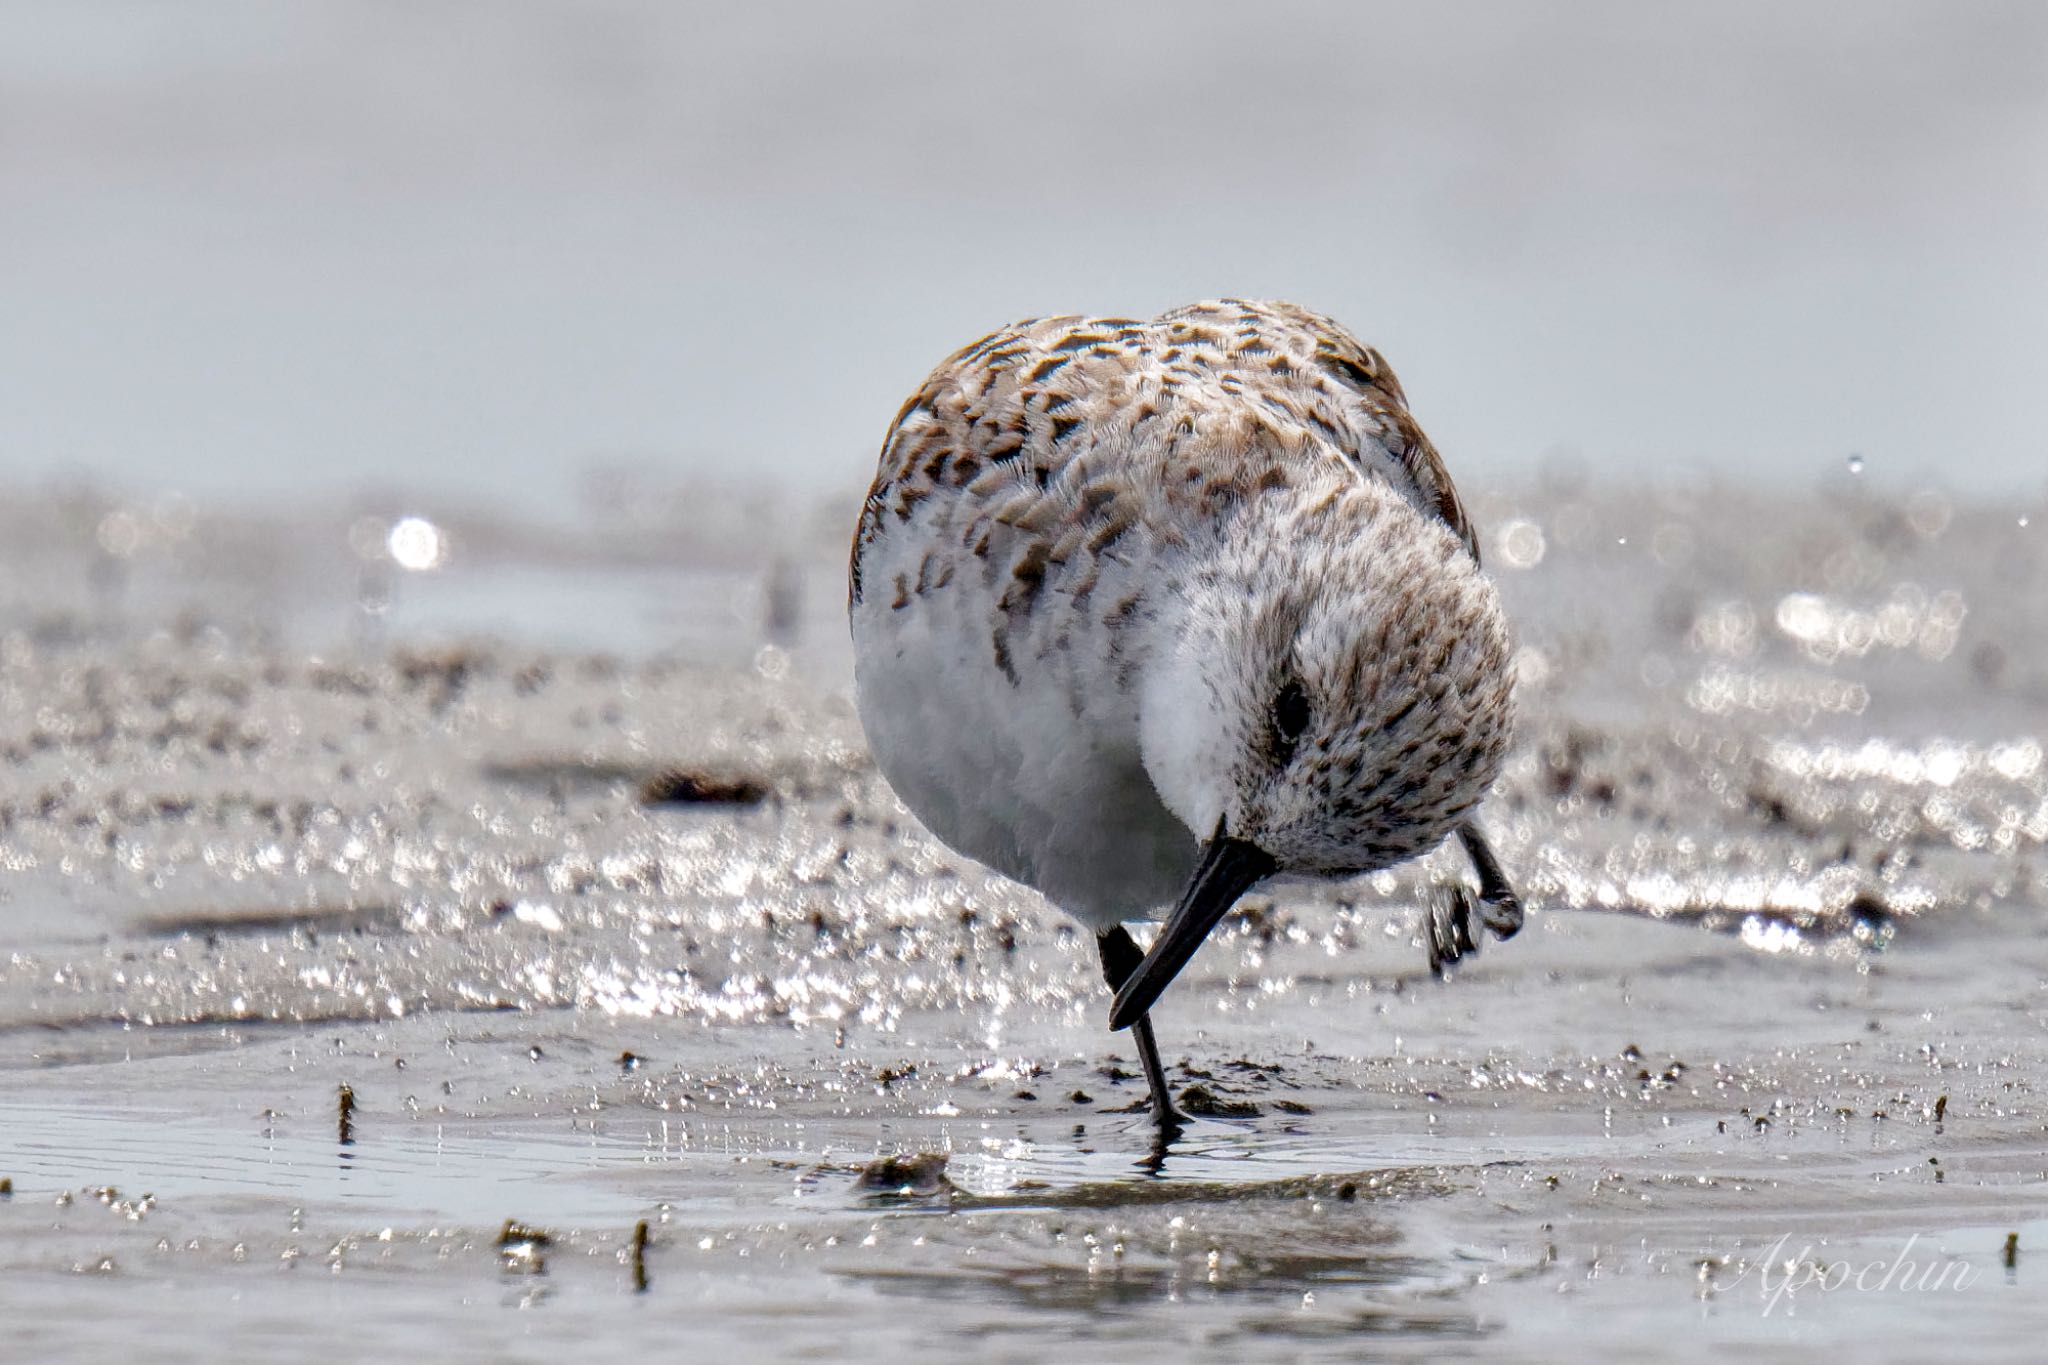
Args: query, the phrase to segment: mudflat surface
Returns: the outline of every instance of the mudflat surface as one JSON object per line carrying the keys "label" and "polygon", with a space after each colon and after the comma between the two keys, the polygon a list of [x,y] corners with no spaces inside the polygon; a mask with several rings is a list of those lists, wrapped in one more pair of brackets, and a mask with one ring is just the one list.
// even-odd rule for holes
{"label": "mudflat surface", "polygon": [[1449,855],[1354,883],[1256,894],[1194,962],[1155,1015],[1169,1064],[1208,1115],[1155,1151],[1128,1041],[1109,1035],[1092,946],[1033,896],[952,855],[919,829],[872,770],[849,701],[840,571],[849,508],[785,517],[697,495],[597,526],[449,521],[442,568],[410,575],[387,563],[376,519],[246,515],[29,488],[0,505],[0,1171],[0,1328],[9,1358],[558,1360],[633,1350],[870,1359],[947,1349],[989,1358],[1492,1358],[1775,1359],[1852,1346],[1860,1359],[2032,1358],[2041,1340],[2048,1236],[2048,880],[2047,520],[1843,475],[1795,499],[1688,485],[1604,494],[1569,476],[1474,502],[1521,635],[1525,733],[1488,821],[1532,912],[1528,929],[1433,980],[1421,942],[1427,887],[1464,871]]}

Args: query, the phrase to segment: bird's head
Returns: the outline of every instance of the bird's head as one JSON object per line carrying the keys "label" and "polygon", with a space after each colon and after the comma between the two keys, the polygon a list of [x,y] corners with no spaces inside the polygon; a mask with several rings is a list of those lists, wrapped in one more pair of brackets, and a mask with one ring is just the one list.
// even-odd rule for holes
{"label": "bird's head", "polygon": [[1271,874],[1336,877],[1378,870],[1433,848],[1470,812],[1496,780],[1510,741],[1513,715],[1510,639],[1495,588],[1453,532],[1382,485],[1367,482],[1318,499],[1275,498],[1232,519],[1217,550],[1191,566],[1146,665],[1139,705],[1144,764],[1165,805],[1204,843],[1201,864],[1146,962],[1118,997],[1113,1028],[1135,1021],[1245,889]]}

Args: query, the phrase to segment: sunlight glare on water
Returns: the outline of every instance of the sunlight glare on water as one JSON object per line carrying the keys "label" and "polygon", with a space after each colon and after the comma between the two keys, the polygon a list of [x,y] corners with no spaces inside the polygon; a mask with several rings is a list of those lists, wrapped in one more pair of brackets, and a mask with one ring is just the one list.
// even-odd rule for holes
{"label": "sunlight glare on water", "polygon": [[385,544],[391,558],[399,567],[411,571],[425,571],[441,567],[446,557],[446,539],[440,528],[424,517],[410,516],[400,519],[391,526]]}

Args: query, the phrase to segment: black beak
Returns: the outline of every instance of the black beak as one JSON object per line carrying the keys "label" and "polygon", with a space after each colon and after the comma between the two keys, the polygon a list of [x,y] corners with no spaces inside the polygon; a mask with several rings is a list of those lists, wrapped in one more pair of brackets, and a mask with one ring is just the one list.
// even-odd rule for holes
{"label": "black beak", "polygon": [[1121,1030],[1139,1021],[1203,943],[1209,933],[1245,892],[1278,869],[1274,859],[1256,845],[1227,837],[1220,823],[1215,835],[1204,845],[1201,862],[1146,956],[1116,994],[1110,1018],[1111,1030]]}

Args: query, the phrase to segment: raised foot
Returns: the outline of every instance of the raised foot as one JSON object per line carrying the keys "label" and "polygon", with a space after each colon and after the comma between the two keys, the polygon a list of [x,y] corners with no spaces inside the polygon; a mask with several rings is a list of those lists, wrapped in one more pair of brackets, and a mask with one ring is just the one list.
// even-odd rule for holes
{"label": "raised foot", "polygon": [[1525,915],[1517,897],[1504,889],[1493,897],[1477,896],[1464,884],[1433,888],[1425,912],[1426,936],[1431,974],[1442,979],[1445,968],[1476,952],[1480,941],[1472,930],[1475,908],[1479,923],[1496,937],[1503,940],[1513,937],[1523,926]]}
{"label": "raised foot", "polygon": [[1480,918],[1487,929],[1502,941],[1511,938],[1524,926],[1525,912],[1519,900],[1512,891],[1503,889],[1498,895],[1490,896],[1482,892],[1478,900]]}

